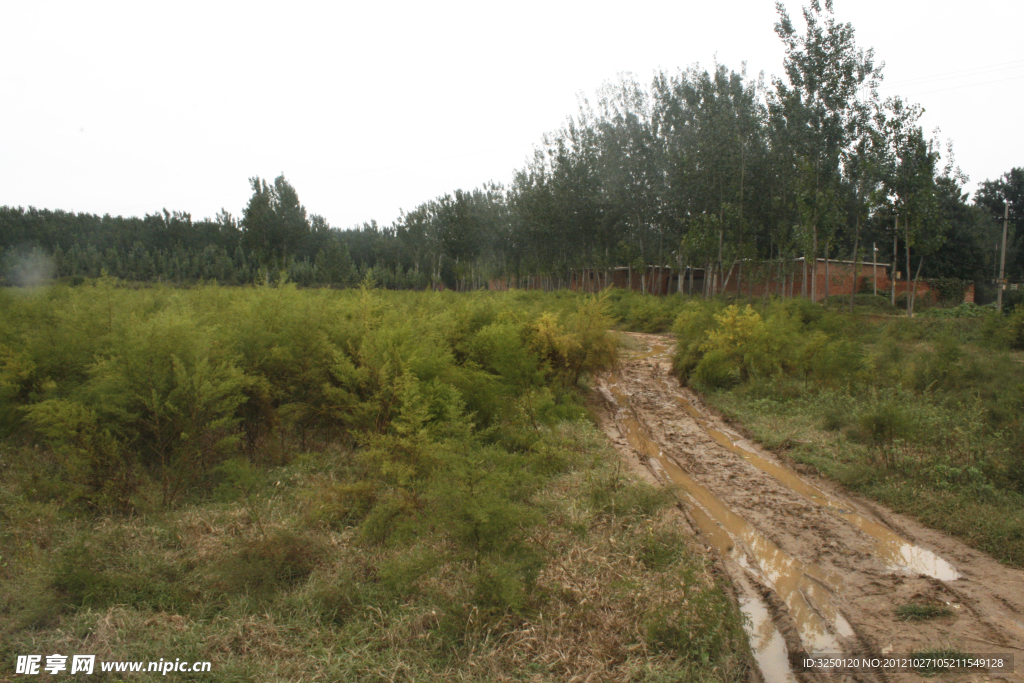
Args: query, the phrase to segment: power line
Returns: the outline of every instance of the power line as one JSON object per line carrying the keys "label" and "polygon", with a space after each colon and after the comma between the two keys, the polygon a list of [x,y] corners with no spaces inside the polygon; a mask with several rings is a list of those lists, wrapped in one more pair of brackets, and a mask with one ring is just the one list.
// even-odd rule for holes
{"label": "power line", "polygon": [[878,86],[879,89],[887,89],[908,84],[946,79],[946,78],[963,74],[968,74],[972,76],[982,75],[988,73],[1024,67],[1024,60],[1016,60],[1009,62],[1004,62],[991,65],[975,67],[968,69],[917,77],[894,82]]}
{"label": "power line", "polygon": [[[953,80],[957,78],[974,77],[996,72],[1024,68],[1024,60],[1015,60],[1009,62],[1005,62],[962,70],[913,78],[877,86],[874,90],[890,90],[897,87],[911,87],[922,86],[947,80]],[[944,90],[983,85],[1018,79],[1024,76],[1016,76],[1005,79],[998,79],[990,81],[971,83],[926,91],[919,91],[909,94],[925,94]],[[858,98],[864,97],[862,93],[866,93],[872,90],[870,86],[865,84],[859,88]]]}
{"label": "power line", "polygon": [[926,94],[964,88],[1005,82],[1024,78],[1024,75],[1014,77],[976,83],[972,83],[926,91],[918,92],[908,94],[914,96],[924,94]]}

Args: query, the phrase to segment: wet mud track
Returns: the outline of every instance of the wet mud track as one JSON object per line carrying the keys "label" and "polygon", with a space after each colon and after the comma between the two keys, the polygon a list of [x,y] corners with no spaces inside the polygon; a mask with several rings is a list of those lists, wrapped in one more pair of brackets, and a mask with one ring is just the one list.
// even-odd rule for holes
{"label": "wet mud track", "polygon": [[[748,619],[747,633],[763,679],[769,683],[812,680],[921,681],[923,676],[912,670],[864,670],[845,673],[804,672],[790,663],[804,654],[886,656],[941,650],[972,654],[1014,654],[1014,671],[949,671],[936,678],[951,681],[1024,680],[1024,572],[1006,566],[952,538],[844,492],[826,480],[797,472],[771,454],[745,439],[700,404],[699,398],[670,375],[673,342],[668,336],[631,334],[637,350],[626,355],[619,368],[597,380],[603,430],[627,461],[649,481],[674,488],[693,531],[716,556],[733,583],[740,605]],[[949,607],[952,615],[923,621],[905,622],[894,613],[897,606],[911,602]]]}

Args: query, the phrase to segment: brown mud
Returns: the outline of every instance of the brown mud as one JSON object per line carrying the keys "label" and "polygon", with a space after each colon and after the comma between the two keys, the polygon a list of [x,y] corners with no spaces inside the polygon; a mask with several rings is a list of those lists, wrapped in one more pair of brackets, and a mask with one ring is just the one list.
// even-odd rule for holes
{"label": "brown mud", "polygon": [[[630,334],[639,350],[627,355],[617,370],[597,381],[603,430],[630,464],[651,482],[674,487],[693,530],[708,546],[732,581],[747,622],[747,633],[763,679],[769,683],[812,680],[921,681],[916,671],[875,669],[846,673],[806,673],[789,664],[806,653],[814,655],[898,655],[941,650],[977,655],[1013,654],[1015,670],[948,671],[930,679],[955,681],[1024,680],[1024,572],[1010,568],[955,539],[850,494],[828,480],[799,473],[734,431],[670,374],[673,342],[668,336]],[[895,607],[909,603],[948,606],[951,616],[907,622],[896,616]]]}

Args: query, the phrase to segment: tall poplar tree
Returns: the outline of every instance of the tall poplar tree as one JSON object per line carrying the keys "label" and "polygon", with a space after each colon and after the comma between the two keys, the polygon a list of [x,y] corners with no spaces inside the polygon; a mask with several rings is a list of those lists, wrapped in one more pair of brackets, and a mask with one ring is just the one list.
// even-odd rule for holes
{"label": "tall poplar tree", "polygon": [[802,221],[812,266],[810,296],[816,298],[817,260],[822,242],[829,244],[836,223],[829,219],[838,213],[837,199],[843,178],[842,156],[855,145],[862,122],[869,113],[869,104],[857,96],[863,88],[871,95],[881,78],[881,66],[875,66],[873,50],[862,50],[855,45],[853,26],[848,23],[839,23],[833,18],[833,0],[825,0],[824,11],[819,0],[813,0],[802,10],[807,30],[801,35],[797,31],[782,2],[776,4],[779,19],[774,28],[787,49],[784,64],[786,79],[774,78],[775,93],[770,106],[777,125],[785,131],[785,141],[791,148]]}

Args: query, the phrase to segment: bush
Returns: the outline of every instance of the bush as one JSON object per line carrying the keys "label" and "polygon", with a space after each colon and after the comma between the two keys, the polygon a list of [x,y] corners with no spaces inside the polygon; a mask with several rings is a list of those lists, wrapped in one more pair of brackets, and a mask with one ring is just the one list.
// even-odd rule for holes
{"label": "bush", "polygon": [[695,300],[691,300],[685,304],[682,311],[677,317],[673,325],[672,330],[678,341],[676,354],[674,360],[674,369],[681,378],[688,379],[705,354],[702,347],[710,330],[716,325],[714,304],[708,304]]}
{"label": "bush", "polygon": [[366,584],[366,577],[352,567],[346,566],[340,570],[324,576],[317,575],[310,579],[310,589],[301,595],[302,605],[310,605],[321,621],[337,626],[343,625],[356,615],[357,609],[365,603],[373,592]]}
{"label": "bush", "polygon": [[512,559],[487,555],[479,559],[471,581],[473,592],[472,601],[485,611],[494,614],[500,614],[510,610],[516,612],[523,610],[535,586],[539,571],[543,564],[538,557],[528,555],[517,559]]}
{"label": "bush", "polygon": [[133,498],[139,483],[135,462],[124,442],[102,428],[96,412],[78,402],[61,399],[50,399],[27,407],[24,411],[27,421],[54,450],[59,460],[59,466],[56,471],[45,474],[36,470],[27,484],[31,490],[48,492],[45,496],[95,509],[127,513],[134,508]]}
{"label": "bush", "polygon": [[668,331],[687,299],[678,295],[660,296],[643,295],[625,290],[614,290],[609,298],[610,312],[619,322],[624,330],[652,333]]}
{"label": "bush", "polygon": [[333,481],[322,482],[308,490],[303,496],[306,502],[305,518],[308,523],[323,522],[338,529],[361,522],[375,505],[380,494],[378,483],[363,480],[345,483]]}
{"label": "bush", "polygon": [[881,446],[889,445],[898,439],[906,439],[912,436],[915,426],[912,418],[905,406],[905,402],[912,399],[891,394],[881,400],[872,402],[872,408],[859,416],[858,423],[871,440],[872,445]]}
{"label": "bush", "polygon": [[769,377],[779,373],[790,364],[791,337],[788,311],[778,311],[769,324],[749,305],[742,309],[733,304],[714,317],[715,325],[706,334],[706,339],[698,348],[704,355],[691,373],[696,386],[710,388],[723,388],[738,382],[744,382],[754,377]]}
{"label": "bush", "polygon": [[963,302],[950,308],[937,308],[927,309],[921,313],[929,317],[968,318],[973,318],[984,317],[995,310],[995,305],[991,304],[982,306],[972,302]]}
{"label": "bush", "polygon": [[183,570],[160,557],[146,554],[129,559],[123,555],[126,538],[106,535],[101,537],[81,538],[60,552],[47,584],[66,612],[85,607],[102,609],[115,604],[126,604],[142,609],[165,610],[175,612],[187,612],[193,597],[183,581]]}
{"label": "bush", "polygon": [[1007,334],[1009,347],[1016,350],[1024,349],[1024,307],[1017,306],[1007,318],[1006,323],[1008,330]]}
{"label": "bush", "polygon": [[525,330],[530,350],[547,363],[549,376],[563,386],[575,386],[584,372],[595,372],[612,366],[617,358],[617,347],[609,332],[612,320],[608,317],[605,294],[594,297],[586,297],[569,317],[566,325],[562,326],[554,314],[546,313]]}
{"label": "bush", "polygon": [[715,349],[706,353],[693,371],[690,376],[691,383],[698,389],[706,390],[725,389],[740,383],[741,379],[740,369],[732,356],[724,349]]}

